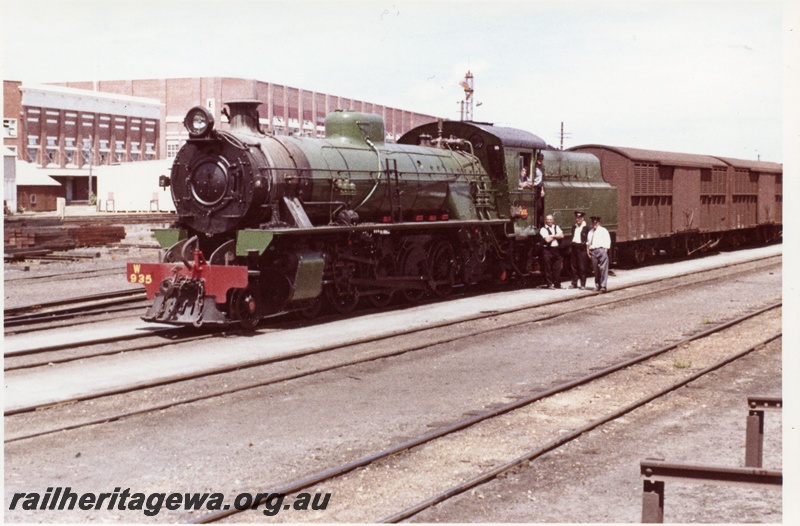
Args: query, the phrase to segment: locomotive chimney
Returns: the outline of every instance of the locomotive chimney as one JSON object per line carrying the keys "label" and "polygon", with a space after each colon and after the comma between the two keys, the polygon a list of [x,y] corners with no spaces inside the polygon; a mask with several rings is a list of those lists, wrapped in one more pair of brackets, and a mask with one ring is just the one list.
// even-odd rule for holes
{"label": "locomotive chimney", "polygon": [[228,107],[229,112],[228,115],[231,131],[235,132],[256,134],[260,134],[258,107],[262,102],[255,100],[238,100],[236,101],[229,101],[225,103]]}

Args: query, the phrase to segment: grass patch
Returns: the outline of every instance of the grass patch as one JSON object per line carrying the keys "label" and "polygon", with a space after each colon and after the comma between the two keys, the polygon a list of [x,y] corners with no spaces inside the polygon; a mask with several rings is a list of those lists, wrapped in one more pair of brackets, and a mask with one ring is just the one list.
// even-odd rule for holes
{"label": "grass patch", "polygon": [[672,363],[675,368],[679,369],[683,369],[690,368],[692,364],[690,360],[685,360],[678,358],[674,358]]}

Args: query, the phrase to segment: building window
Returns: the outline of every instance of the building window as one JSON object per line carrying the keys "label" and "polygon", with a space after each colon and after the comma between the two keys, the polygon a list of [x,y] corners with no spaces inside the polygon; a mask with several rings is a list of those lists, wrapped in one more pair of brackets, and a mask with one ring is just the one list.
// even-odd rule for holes
{"label": "building window", "polygon": [[155,155],[154,144],[152,143],[146,143],[146,147],[145,156],[147,160],[151,160],[155,159]]}
{"label": "building window", "polygon": [[30,205],[35,206],[37,203],[37,198],[36,194],[30,194],[29,197],[29,201]]}
{"label": "building window", "polygon": [[3,119],[3,138],[17,138],[17,119],[13,118],[9,118],[7,119]]}
{"label": "building window", "polygon": [[140,144],[141,143],[133,141],[135,142],[131,142],[131,157],[132,161],[138,161],[140,157],[141,152],[140,149]]}
{"label": "building window", "polygon": [[172,158],[176,157],[181,145],[179,141],[167,141],[167,157]]}
{"label": "building window", "polygon": [[125,146],[124,141],[118,140],[115,143],[115,147],[114,156],[115,162],[120,163],[124,161],[125,155]]}

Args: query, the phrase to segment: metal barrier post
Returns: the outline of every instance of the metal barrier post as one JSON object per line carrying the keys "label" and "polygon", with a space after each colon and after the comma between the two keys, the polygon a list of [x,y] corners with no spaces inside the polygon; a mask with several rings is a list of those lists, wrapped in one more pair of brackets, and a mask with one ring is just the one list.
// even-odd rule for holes
{"label": "metal barrier post", "polygon": [[762,467],[763,463],[764,416],[765,412],[769,410],[778,411],[782,410],[782,397],[749,396],[747,402],[749,411],[746,423],[745,467]]}
{"label": "metal barrier post", "polygon": [[735,468],[712,466],[668,463],[661,460],[648,459],[640,461],[640,474],[643,480],[642,523],[663,523],[665,481],[669,480],[701,484],[710,483],[754,487],[765,487],[775,489],[782,489],[782,471],[766,470],[759,468]]}
{"label": "metal barrier post", "polygon": [[665,485],[664,481],[659,481],[643,480],[642,515],[641,523],[663,523],[664,507],[664,491]]}
{"label": "metal barrier post", "polygon": [[746,432],[745,467],[762,467],[763,459],[763,442],[764,432],[763,428],[764,422],[764,411],[750,411],[746,423]]}

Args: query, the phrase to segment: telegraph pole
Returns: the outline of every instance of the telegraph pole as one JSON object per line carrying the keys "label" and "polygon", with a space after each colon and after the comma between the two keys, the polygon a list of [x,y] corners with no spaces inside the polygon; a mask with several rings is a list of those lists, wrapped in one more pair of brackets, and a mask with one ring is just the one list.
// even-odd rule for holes
{"label": "telegraph pole", "polygon": [[571,137],[571,133],[565,133],[564,130],[564,124],[562,120],[560,130],[560,150],[564,151],[564,139],[567,138]]}

